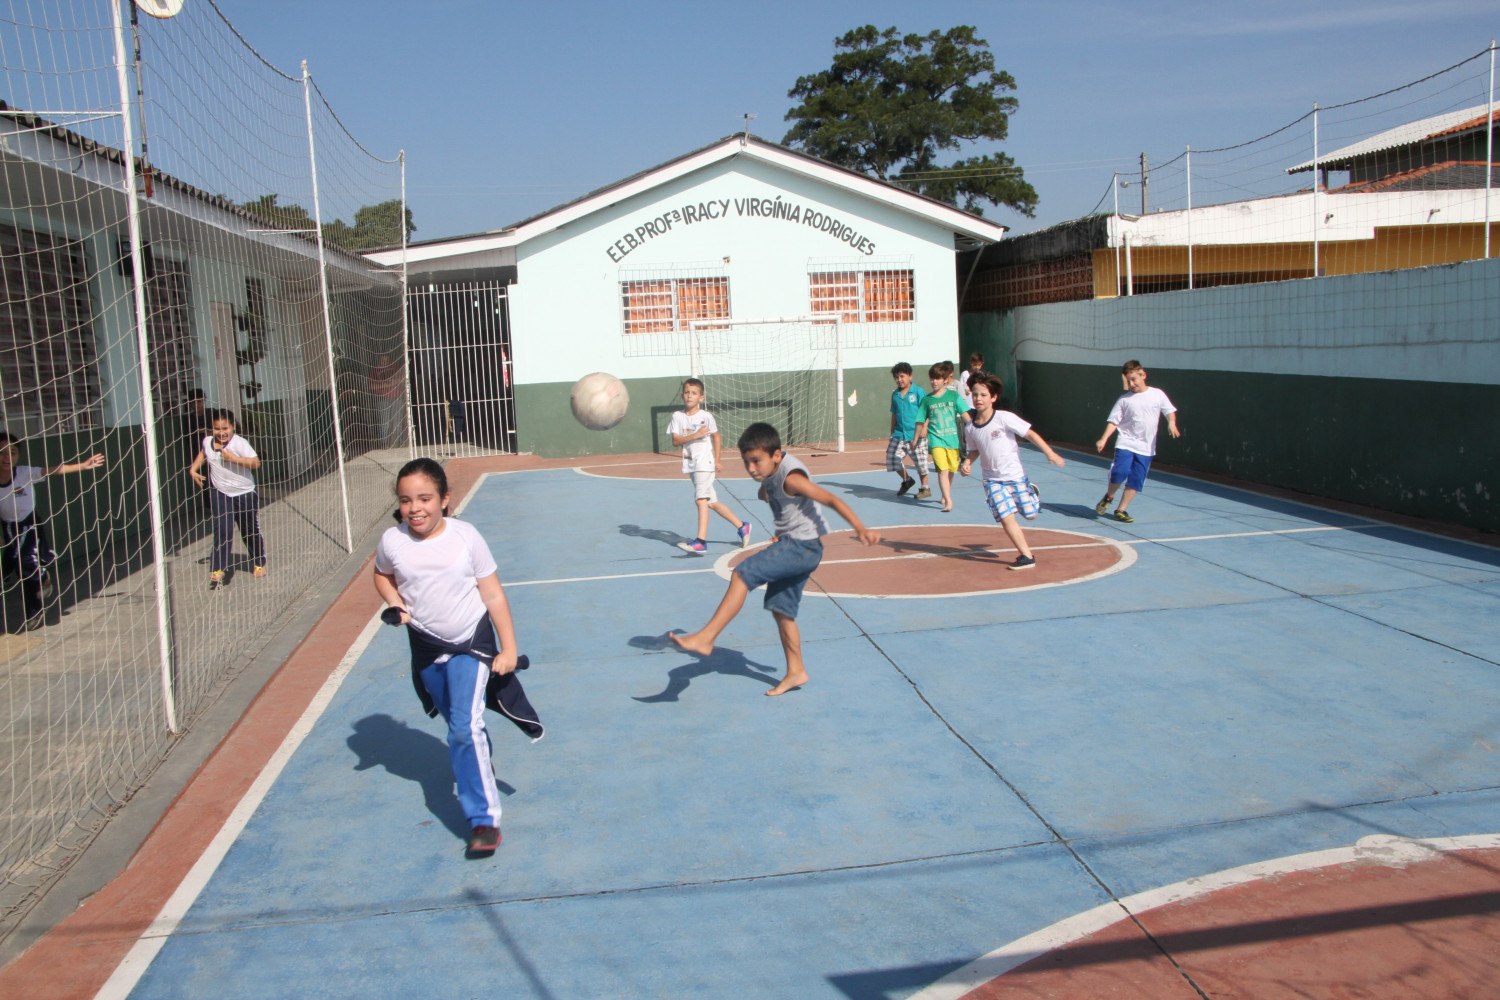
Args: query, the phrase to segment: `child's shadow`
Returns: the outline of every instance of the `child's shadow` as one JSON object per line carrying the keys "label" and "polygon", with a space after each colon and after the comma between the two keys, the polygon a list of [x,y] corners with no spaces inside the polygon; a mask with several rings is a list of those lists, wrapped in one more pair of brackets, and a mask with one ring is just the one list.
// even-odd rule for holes
{"label": "child's shadow", "polygon": [[1048,512],[1057,514],[1074,519],[1096,522],[1109,519],[1099,515],[1094,507],[1074,504],[1048,504],[1044,509]]}
{"label": "child's shadow", "polygon": [[[718,646],[709,657],[694,657],[691,662],[668,670],[668,686],[660,693],[643,697],[633,696],[633,700],[644,703],[675,702],[696,678],[713,673],[751,678],[772,687],[780,680],[772,668],[748,660],[742,652]],[[678,651],[666,635],[632,637],[628,642],[632,647],[654,651]]]}
{"label": "child's shadow", "polygon": [[[457,837],[466,840],[472,831],[457,799],[447,745],[441,739],[382,713],[365,717],[355,722],[353,731],[346,741],[359,760],[353,770],[361,771],[380,766],[394,776],[416,782],[421,786],[427,810]],[[513,794],[514,789],[497,780],[497,785],[503,794]]]}
{"label": "child's shadow", "polygon": [[[623,524],[618,527],[621,534],[633,537],[640,537],[658,541],[676,548],[681,544],[693,540],[675,532],[658,529],[644,528],[634,524]],[[690,553],[689,558],[701,558]]]}

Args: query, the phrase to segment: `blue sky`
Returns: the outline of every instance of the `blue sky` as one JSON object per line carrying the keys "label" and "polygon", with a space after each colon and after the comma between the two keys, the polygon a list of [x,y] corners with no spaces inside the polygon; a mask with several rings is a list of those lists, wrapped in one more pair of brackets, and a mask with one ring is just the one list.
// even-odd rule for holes
{"label": "blue sky", "polygon": [[971,23],[1017,82],[1020,105],[1003,148],[1022,166],[1041,199],[1035,220],[998,207],[985,213],[1017,234],[1086,214],[1109,192],[1112,171],[1134,172],[1143,150],[1157,163],[1184,150],[1233,144],[1284,125],[1312,108],[1358,98],[1409,82],[1483,51],[1500,32],[1500,7],[1491,0],[1429,0],[1425,3],[1268,1],[1225,6],[1196,2],[1122,3],[1076,0],[867,2],[763,0],[754,4],[636,2],[521,3],[504,0],[216,0],[220,8],[269,61],[295,75],[302,58],[349,130],[377,154],[406,150],[408,196],[421,240],[501,227],[740,130],[744,112],[757,115],[751,131],[776,141],[786,133],[787,92],[798,77],[828,67],[836,36],[865,23],[919,33]]}

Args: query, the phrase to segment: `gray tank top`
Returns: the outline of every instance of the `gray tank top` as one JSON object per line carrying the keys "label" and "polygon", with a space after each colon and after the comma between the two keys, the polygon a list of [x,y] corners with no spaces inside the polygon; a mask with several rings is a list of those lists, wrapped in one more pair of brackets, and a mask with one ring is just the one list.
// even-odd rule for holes
{"label": "gray tank top", "polygon": [[783,456],[775,473],[763,481],[765,495],[773,510],[775,534],[779,537],[813,542],[828,533],[829,529],[817,502],[809,498],[788,494],[785,489],[786,476],[793,471],[799,471],[810,477],[807,468],[800,460],[783,451]]}

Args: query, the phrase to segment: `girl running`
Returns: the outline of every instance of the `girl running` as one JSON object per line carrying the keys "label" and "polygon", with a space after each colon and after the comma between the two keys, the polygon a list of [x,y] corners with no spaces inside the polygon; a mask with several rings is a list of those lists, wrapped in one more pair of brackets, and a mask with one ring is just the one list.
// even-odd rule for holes
{"label": "girl running", "polygon": [[448,745],[461,805],[472,828],[467,848],[472,856],[490,856],[499,845],[501,808],[491,758],[491,744],[483,716],[491,673],[504,676],[517,670],[517,646],[511,613],[488,545],[473,525],[448,517],[449,486],[442,466],[430,458],[418,458],[401,467],[396,485],[401,524],[386,530],[376,551],[373,585],[399,622],[408,626],[414,678],[429,714],[440,713],[448,725]]}

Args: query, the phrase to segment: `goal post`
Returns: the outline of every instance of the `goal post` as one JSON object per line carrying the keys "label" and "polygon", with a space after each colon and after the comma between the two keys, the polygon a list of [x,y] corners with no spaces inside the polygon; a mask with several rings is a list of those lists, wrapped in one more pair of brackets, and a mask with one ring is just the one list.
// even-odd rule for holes
{"label": "goal post", "polygon": [[841,323],[835,316],[785,318],[700,320],[689,323],[689,372],[705,382],[705,407],[713,413],[724,438],[733,443],[748,425],[761,421],[773,424],[782,435],[783,445],[841,452],[845,449],[844,379]]}

